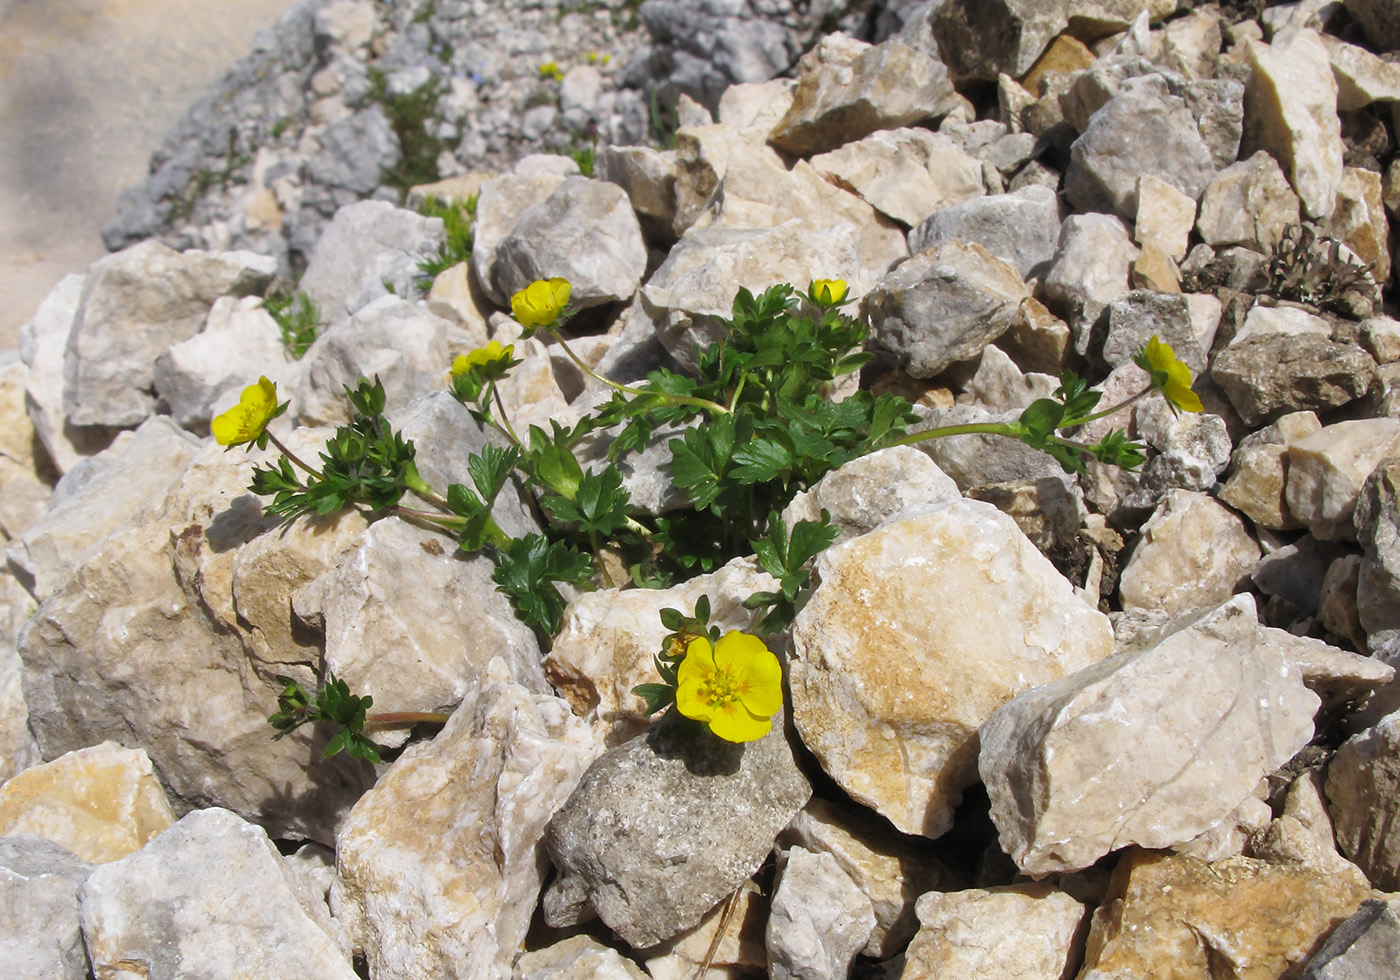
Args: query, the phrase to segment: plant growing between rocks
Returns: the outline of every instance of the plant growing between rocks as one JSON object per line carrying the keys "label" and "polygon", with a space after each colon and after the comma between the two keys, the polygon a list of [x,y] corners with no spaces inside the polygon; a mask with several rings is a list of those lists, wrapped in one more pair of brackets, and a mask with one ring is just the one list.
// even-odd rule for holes
{"label": "plant growing between rocks", "polygon": [[[252,492],[271,498],[264,511],[287,522],[354,509],[373,519],[393,514],[452,535],[463,553],[486,552],[495,564],[494,581],[546,647],[557,632],[572,589],[620,585],[619,575],[642,587],[666,587],[751,553],[780,587],[752,594],[744,605],[764,611],[756,629],[772,635],[790,625],[813,561],[838,535],[827,514],[787,527],[780,514],[796,495],[839,466],[876,450],[950,435],[990,433],[1013,438],[1054,457],[1067,473],[1083,473],[1088,459],[1132,469],[1143,462],[1143,449],[1117,428],[1090,444],[1068,434],[1158,391],[1174,411],[1201,412],[1188,369],[1154,336],[1135,360],[1148,373],[1149,386],[1122,403],[1095,412],[1101,395],[1068,370],[1051,397],[1035,400],[1015,422],[975,423],[908,431],[919,418],[902,397],[859,390],[838,402],[829,397],[830,385],[865,364],[866,326],[839,309],[848,289],[841,280],[816,280],[805,293],[780,283],[757,295],[740,288],[719,340],[700,353],[695,376],[656,369],[641,386],[623,385],[594,373],[562,336],[572,285],[558,278],[536,281],[511,296],[512,312],[528,338],[541,330],[552,338],[583,373],[612,390],[612,398],[571,426],[516,428],[497,387],[519,363],[512,346],[497,342],[456,358],[450,369],[450,391],[499,441],[468,458],[472,486],[431,487],[418,473],[414,446],[384,420],[385,392],[377,378],[346,390],[354,415],[327,443],[316,467],[295,456],[266,427],[284,409],[266,378],[246,390],[240,404],[213,422],[220,445],[275,446],[283,455],[273,467],[255,467]],[[663,682],[637,688],[650,714],[671,706],[732,742],[760,738],[782,701],[772,697],[775,660],[759,638],[709,628],[707,600],[688,618],[675,609],[661,613],[670,631],[655,661]],[[288,677],[273,723],[283,735],[304,723],[325,720],[341,725],[326,752],[348,749],[369,758],[375,751],[363,734],[369,702],[352,698],[332,676],[314,699]],[[667,440],[672,478],[690,501],[681,511],[649,518],[633,514],[620,463],[656,442],[662,433],[677,433]],[[542,532],[509,536],[491,515],[496,499],[512,480],[524,486],[538,510]],[[581,442],[596,432],[611,436],[605,459],[580,459]],[[402,502],[410,492],[427,508]]]}

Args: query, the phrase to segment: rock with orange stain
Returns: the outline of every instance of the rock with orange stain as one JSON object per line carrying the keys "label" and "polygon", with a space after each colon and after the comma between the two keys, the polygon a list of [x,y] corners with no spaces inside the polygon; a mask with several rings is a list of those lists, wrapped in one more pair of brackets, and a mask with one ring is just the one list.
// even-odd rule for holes
{"label": "rock with orange stain", "polygon": [[1107,980],[1149,976],[1157,980],[1183,980],[1225,976],[1240,980],[1276,980],[1298,976],[1313,949],[1373,893],[1361,874],[1331,874],[1305,866],[1280,866],[1241,856],[1210,864],[1189,857],[1135,849],[1126,854],[1116,868],[1106,899],[1094,915],[1080,980]]}
{"label": "rock with orange stain", "polygon": [[70,752],[52,761],[24,770],[0,787],[0,835],[34,833],[55,841],[89,863],[102,863],[117,860],[138,850],[174,823],[174,814],[144,749],[129,750],[109,741],[91,747]]}

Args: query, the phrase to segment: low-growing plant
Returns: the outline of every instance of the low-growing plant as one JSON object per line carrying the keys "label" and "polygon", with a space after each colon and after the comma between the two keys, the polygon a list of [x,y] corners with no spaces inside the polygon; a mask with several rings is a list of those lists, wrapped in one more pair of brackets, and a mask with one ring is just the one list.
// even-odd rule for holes
{"label": "low-growing plant", "polygon": [[424,216],[441,218],[444,224],[445,237],[435,256],[418,263],[420,274],[416,279],[419,287],[425,294],[435,278],[444,271],[471,258],[474,239],[474,225],[476,213],[477,195],[473,194],[463,200],[446,201],[432,196],[426,197],[417,207],[417,211]]}
{"label": "low-growing plant", "polygon": [[[346,389],[354,416],[330,438],[315,468],[286,449],[265,427],[283,409],[264,378],[214,431],[221,445],[275,446],[282,454],[275,464],[255,466],[252,492],[271,498],[264,510],[286,522],[355,508],[372,519],[393,514],[451,535],[461,552],[489,554],[497,586],[546,647],[561,625],[569,590],[619,584],[612,570],[624,568],[632,585],[665,587],[749,554],[778,581],[778,589],[752,594],[745,604],[760,611],[759,633],[777,634],[792,621],[815,559],[838,534],[827,515],[788,527],[780,515],[795,496],[841,465],[876,450],[957,434],[991,433],[1013,438],[1053,456],[1067,472],[1083,472],[1089,458],[1128,468],[1141,464],[1144,450],[1117,428],[1092,444],[1075,439],[1072,431],[1156,392],[1175,410],[1200,411],[1188,369],[1154,336],[1135,360],[1149,376],[1146,387],[1127,401],[1096,412],[1101,394],[1068,370],[1053,395],[1033,402],[1017,420],[912,429],[921,419],[901,396],[860,390],[836,401],[832,385],[868,362],[866,326],[841,310],[847,286],[839,280],[816,280],[803,292],[783,283],[756,295],[740,287],[729,317],[719,319],[720,339],[698,352],[694,374],[658,369],[639,385],[624,385],[599,375],[575,353],[562,333],[572,286],[559,278],[534,282],[511,297],[512,312],[527,338],[542,331],[587,375],[614,392],[609,400],[571,425],[516,427],[501,398],[500,385],[520,362],[512,346],[496,342],[454,359],[448,389],[497,440],[466,460],[471,483],[432,488],[417,471],[414,446],[384,419],[385,391],[376,378]],[[757,638],[719,634],[708,626],[708,599],[689,617],[670,609],[661,616],[670,633],[656,661],[663,682],[638,689],[651,712],[675,705],[681,714],[734,741],[757,737],[777,707],[770,695],[771,654]],[[634,511],[621,467],[631,456],[665,447],[673,484],[686,495],[688,506],[655,517]],[[511,536],[492,517],[495,501],[508,486],[524,488],[541,517],[540,531]],[[588,436],[607,440],[606,456],[580,455]]]}
{"label": "low-growing plant", "polygon": [[294,358],[301,358],[315,340],[322,323],[320,312],[307,293],[299,291],[294,294],[283,291],[277,291],[268,294],[264,299],[264,307],[280,327],[282,343]]}
{"label": "low-growing plant", "polygon": [[431,130],[431,125],[437,121],[437,103],[447,86],[440,80],[434,77],[411,93],[389,93],[387,76],[381,69],[371,68],[368,73],[370,86],[367,98],[382,105],[400,146],[400,160],[394,167],[383,171],[380,183],[398,190],[402,200],[412,187],[439,180],[438,156],[449,145]]}

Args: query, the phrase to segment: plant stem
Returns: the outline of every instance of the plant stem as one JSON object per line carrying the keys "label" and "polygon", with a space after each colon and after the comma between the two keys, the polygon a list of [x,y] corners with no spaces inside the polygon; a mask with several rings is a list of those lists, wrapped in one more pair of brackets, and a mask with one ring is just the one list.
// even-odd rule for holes
{"label": "plant stem", "polygon": [[966,424],[936,427],[911,433],[885,443],[881,448],[888,448],[905,445],[910,445],[930,439],[956,435],[986,433],[1003,435],[1012,438],[1019,438],[1020,434],[1015,425],[1010,423],[970,423]]}
{"label": "plant stem", "polygon": [[447,513],[452,513],[447,500],[422,478],[414,465],[410,464],[409,471],[404,478],[404,485],[420,497]]}
{"label": "plant stem", "polygon": [[366,727],[395,727],[422,723],[443,724],[447,722],[450,716],[446,713],[434,712],[382,712],[368,715],[365,720]]}
{"label": "plant stem", "polygon": [[424,521],[436,525],[441,528],[458,531],[465,527],[467,523],[467,518],[455,515],[447,516],[429,511],[406,507],[401,505],[395,505],[392,512],[397,516]]}
{"label": "plant stem", "polygon": [[619,392],[639,396],[651,396],[673,405],[690,405],[706,409],[714,414],[721,415],[731,414],[728,407],[707,399],[665,393],[636,388],[621,384],[598,374],[575,353],[555,328],[550,328],[550,334],[558,343],[575,365],[588,376]]}
{"label": "plant stem", "polygon": [[498,427],[503,429],[504,433],[517,448],[522,448],[522,444],[511,425],[496,382],[492,381],[490,385],[491,395],[494,399],[501,415],[501,423]]}
{"label": "plant stem", "polygon": [[289,449],[270,431],[264,430],[269,440],[287,459],[307,473],[319,480],[324,478],[321,473],[307,464]]}
{"label": "plant stem", "polygon": [[1074,421],[1071,425],[1061,426],[1060,428],[1076,427],[1114,414],[1133,405],[1155,391],[1155,387],[1149,386],[1121,403]]}

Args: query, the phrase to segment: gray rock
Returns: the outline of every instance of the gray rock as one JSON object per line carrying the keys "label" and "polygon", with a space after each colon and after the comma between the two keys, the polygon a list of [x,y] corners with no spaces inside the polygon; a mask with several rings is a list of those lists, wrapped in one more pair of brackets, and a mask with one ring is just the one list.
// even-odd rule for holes
{"label": "gray rock", "polygon": [[1400,450],[1400,420],[1385,418],[1351,420],[1332,424],[1291,443],[1288,448],[1288,480],[1285,494],[1290,514],[1310,529],[1315,537],[1329,541],[1355,539],[1354,512],[1364,483],[1378,465]]}
{"label": "gray rock", "polygon": [[1188,366],[1194,378],[1207,368],[1206,356],[1197,343],[1189,305],[1184,295],[1138,289],[1123,294],[1108,305],[1105,331],[1101,348],[1091,340],[1090,353],[1098,356],[1112,369],[1132,362],[1132,358],[1143,350],[1154,335],[1162,342],[1171,346],[1176,358]]}
{"label": "gray rock", "polygon": [[911,257],[886,276],[867,298],[867,310],[872,323],[872,338],[899,356],[905,371],[915,378],[935,377],[952,363],[971,358],[1007,330],[1020,302],[1030,294],[1019,273],[981,245],[952,241]]}
{"label": "gray rock", "polygon": [[512,230],[497,246],[493,271],[495,291],[506,298],[535,280],[562,277],[571,282],[570,306],[581,308],[630,299],[641,281],[647,265],[647,252],[637,219],[626,194],[618,185],[581,177],[568,177],[545,201],[521,213]]}
{"label": "gray rock", "polygon": [[1317,411],[1344,405],[1359,398],[1367,392],[1375,375],[1375,361],[1360,348],[1314,335],[1274,335],[1252,337],[1231,345],[1217,355],[1211,369],[1211,378],[1218,384],[1247,425],[1256,426],[1290,411]]}
{"label": "gray rock", "polygon": [[862,139],[811,158],[811,167],[829,181],[853,190],[882,213],[907,226],[917,224],[929,215],[986,193],[982,162],[965,151],[955,140],[943,134],[920,129],[902,128],[893,130],[880,130]]}
{"label": "gray rock", "polygon": [[599,149],[595,167],[598,178],[621,186],[637,214],[653,217],[667,223],[674,219],[676,212],[676,155],[674,151],[660,151],[644,146],[607,146]]}
{"label": "gray rock", "polygon": [[545,895],[545,912],[565,896],[585,897],[605,923],[628,944],[642,948],[669,938],[692,926],[762,864],[779,833],[809,798],[811,789],[794,761],[779,713],[769,734],[755,742],[729,743],[675,715],[597,759],[549,826],[545,842],[560,876]]}
{"label": "gray rock", "polygon": [[33,834],[19,834],[0,838],[0,938],[0,971],[17,980],[84,980],[90,975],[79,922],[80,892],[92,867],[55,842]]}
{"label": "gray rock", "polygon": [[153,412],[153,363],[169,346],[197,334],[218,297],[262,292],[276,270],[275,261],[247,252],[216,254],[195,251],[179,254],[156,242],[147,242],[97,261],[87,274],[80,303],[68,337],[64,363],[63,407],[68,425],[134,427]]}
{"label": "gray rock", "polygon": [[[1189,840],[1223,818],[1249,796],[1259,780],[1293,756],[1313,735],[1312,717],[1320,700],[1304,686],[1299,670],[1260,634],[1252,600],[1242,595],[1151,647],[1125,652],[1019,695],[999,710],[980,728],[979,768],[988,791],[1002,847],[1023,871],[1037,875],[1086,867],[1113,850],[1131,844],[1160,849]],[[1181,705],[1181,710],[1160,710],[1163,704]]]}
{"label": "gray rock", "polygon": [[84,940],[95,974],[118,977],[139,962],[149,976],[223,978],[253,975],[273,980],[314,977],[318,980],[354,980],[356,976],[322,896],[310,881],[287,864],[262,829],[216,807],[190,813],[137,854],[95,868],[83,886],[81,915]]}
{"label": "gray rock", "polygon": [[332,125],[321,134],[321,149],[307,161],[308,176],[314,181],[332,188],[342,188],[360,195],[367,195],[381,184],[383,171],[396,167],[402,157],[399,142],[382,106],[373,104]]}
{"label": "gray rock", "polygon": [[1299,221],[1299,203],[1278,163],[1266,152],[1261,150],[1248,158],[1229,165],[1216,174],[1202,195],[1195,227],[1205,243],[1214,247],[1240,245],[1265,254],[1281,240],[1284,230]]}
{"label": "gray rock", "polygon": [[1043,273],[1055,255],[1060,236],[1061,221],[1057,196],[1052,189],[1032,185],[1010,193],[986,196],[941,208],[932,213],[909,233],[910,253],[918,253],[951,241],[973,242],[982,245],[995,256],[1011,265],[1026,280]]}
{"label": "gray rock", "polygon": [[1400,47],[1400,16],[1394,8],[1383,0],[1343,0],[1347,12],[1360,23],[1368,39],[1381,51],[1389,51]]}
{"label": "gray rock", "polygon": [[1400,713],[1390,713],[1372,727],[1350,739],[1339,748],[1328,768],[1326,792],[1340,852],[1364,871],[1376,889],[1393,891],[1400,887],[1400,825],[1396,811],[1400,798]]}
{"label": "gray rock", "polygon": [[1107,305],[1128,289],[1131,266],[1140,253],[1123,221],[1113,215],[1090,213],[1070,215],[1063,223],[1054,258],[1043,282],[1046,303],[1069,322],[1075,338],[1075,349],[1082,355],[1087,352],[1090,340],[1090,327]]}
{"label": "gray rock", "polygon": [[775,980],[840,980],[848,976],[854,957],[866,946],[876,921],[870,900],[842,869],[836,857],[795,846],[786,851],[786,861],[775,886],[766,934],[769,976]]}
{"label": "gray rock", "polygon": [[1080,210],[1112,213],[1131,221],[1137,210],[1137,179],[1150,174],[1171,184],[1192,198],[1199,198],[1215,173],[1215,162],[1186,104],[1170,92],[1165,80],[1159,76],[1144,76],[1130,82],[1090,118],[1088,127],[1073,144],[1070,164],[1065,176],[1065,196]]}
{"label": "gray rock", "polygon": [[496,291],[494,271],[497,247],[510,232],[523,213],[546,200],[565,179],[565,175],[555,171],[535,171],[527,168],[526,172],[509,173],[483,182],[479,187],[476,216],[473,227],[472,265],[478,283],[491,301],[503,307],[508,306],[509,297]]}
{"label": "gray rock", "polygon": [[1299,980],[1380,980],[1392,973],[1400,957],[1400,902],[1372,899],[1364,902],[1355,913],[1335,928],[1309,960]]}
{"label": "gray rock", "polygon": [[1156,398],[1136,407],[1134,416],[1139,436],[1158,451],[1144,467],[1137,487],[1123,500],[1123,506],[1132,509],[1153,508],[1170,489],[1177,488],[1196,491],[1207,491],[1214,487],[1230,460],[1231,442],[1226,423],[1220,416],[1208,413],[1174,413],[1164,400]]}
{"label": "gray rock", "polygon": [[111,438],[111,431],[86,429],[68,425],[63,405],[63,381],[66,344],[79,308],[86,276],[73,274],[64,277],[45,298],[31,321],[22,327],[19,334],[20,356],[27,369],[25,377],[25,409],[35,434],[58,472],[64,473],[82,458],[102,449]]}
{"label": "gray rock", "polygon": [[[1047,454],[999,434],[974,433],[940,437],[919,442],[915,447],[928,455],[965,493],[975,487],[1021,481],[1037,481],[1045,478],[1064,480],[1066,476],[1059,464]],[[958,405],[948,410],[932,413],[928,419],[932,427],[991,422],[1015,422],[1020,412],[993,414],[975,406]]]}
{"label": "gray rock", "polygon": [[1278,596],[1308,615],[1317,614],[1320,604],[1323,579],[1330,565],[1344,554],[1345,550],[1341,545],[1320,541],[1308,533],[1297,540],[1273,551],[1263,557],[1250,576],[1256,587],[1266,596]]}
{"label": "gray rock", "polygon": [[406,298],[417,296],[416,278],[420,261],[435,256],[444,236],[441,218],[429,218],[382,201],[363,201],[340,209],[319,240],[299,286],[317,306],[324,324],[332,326],[391,293],[384,283],[391,283],[395,295]]}
{"label": "gray rock", "polygon": [[1358,575],[1357,600],[1359,620],[1368,635],[1368,644],[1372,652],[1382,653],[1388,661],[1395,662],[1400,636],[1400,460],[1389,459],[1376,467],[1367,479],[1358,498],[1353,520],[1364,556]]}

